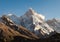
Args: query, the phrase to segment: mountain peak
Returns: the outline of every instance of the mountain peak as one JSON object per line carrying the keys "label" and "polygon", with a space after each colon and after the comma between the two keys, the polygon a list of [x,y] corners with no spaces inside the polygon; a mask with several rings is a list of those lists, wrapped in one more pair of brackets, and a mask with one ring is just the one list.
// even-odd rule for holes
{"label": "mountain peak", "polygon": [[32,8],[28,8],[30,9],[24,14],[31,15],[33,15],[35,13],[33,9]]}
{"label": "mountain peak", "polygon": [[35,11],[31,8],[29,8],[30,13],[31,12],[33,12]]}
{"label": "mountain peak", "polygon": [[8,14],[8,16],[12,16],[14,14]]}

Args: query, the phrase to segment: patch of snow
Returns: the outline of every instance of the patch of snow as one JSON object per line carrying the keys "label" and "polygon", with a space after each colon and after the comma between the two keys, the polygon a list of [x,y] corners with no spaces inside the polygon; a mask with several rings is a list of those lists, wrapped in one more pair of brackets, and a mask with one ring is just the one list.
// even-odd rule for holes
{"label": "patch of snow", "polygon": [[8,16],[12,16],[14,14],[8,14]]}
{"label": "patch of snow", "polygon": [[20,21],[19,17],[16,17],[18,16],[11,14],[6,15],[16,24],[20,25]]}

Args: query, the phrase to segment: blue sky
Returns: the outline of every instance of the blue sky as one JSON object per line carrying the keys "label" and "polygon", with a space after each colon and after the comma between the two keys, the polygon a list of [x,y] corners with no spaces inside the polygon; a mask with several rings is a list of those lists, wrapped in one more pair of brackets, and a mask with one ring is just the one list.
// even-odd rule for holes
{"label": "blue sky", "polygon": [[46,16],[46,19],[56,18],[60,18],[60,0],[0,0],[0,16],[4,14],[10,14],[8,13],[14,14],[18,16],[20,16],[24,14],[29,8],[33,8],[36,12],[40,13],[45,16]]}

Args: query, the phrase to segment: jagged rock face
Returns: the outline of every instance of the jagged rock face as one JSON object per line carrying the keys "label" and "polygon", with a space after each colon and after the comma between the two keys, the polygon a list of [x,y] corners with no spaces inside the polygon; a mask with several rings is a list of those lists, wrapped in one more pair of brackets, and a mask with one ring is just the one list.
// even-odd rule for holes
{"label": "jagged rock face", "polygon": [[58,33],[60,33],[60,19],[53,18],[53,19],[45,21]]}
{"label": "jagged rock face", "polygon": [[34,33],[38,36],[42,38],[45,38],[49,35],[51,35],[49,34],[55,31],[44,21],[45,17],[45,16],[42,15],[35,12],[34,10],[30,9],[24,14],[24,15],[20,17],[21,23],[21,25],[25,27],[29,30]]}

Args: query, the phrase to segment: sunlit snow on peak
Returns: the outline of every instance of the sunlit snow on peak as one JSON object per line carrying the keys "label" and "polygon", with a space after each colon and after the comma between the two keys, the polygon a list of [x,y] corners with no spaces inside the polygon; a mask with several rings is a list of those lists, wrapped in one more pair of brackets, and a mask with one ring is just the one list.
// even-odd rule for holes
{"label": "sunlit snow on peak", "polygon": [[12,16],[12,14],[8,14],[8,16]]}

